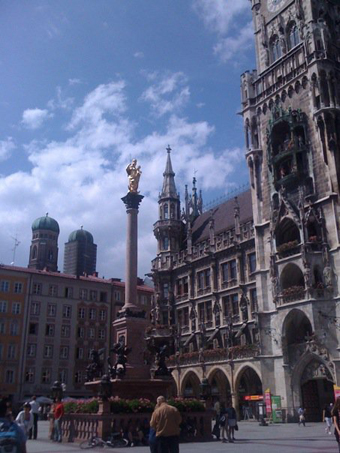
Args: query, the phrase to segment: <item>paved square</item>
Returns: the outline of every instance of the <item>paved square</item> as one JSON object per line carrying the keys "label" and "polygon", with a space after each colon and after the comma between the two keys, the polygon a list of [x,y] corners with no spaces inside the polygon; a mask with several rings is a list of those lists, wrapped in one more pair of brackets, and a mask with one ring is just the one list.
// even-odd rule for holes
{"label": "paved square", "polygon": [[[338,447],[336,443],[334,435],[327,435],[324,430],[325,426],[321,423],[313,423],[307,424],[305,428],[294,424],[269,425],[268,427],[261,427],[255,422],[240,422],[236,442],[233,444],[217,442],[180,444],[180,453],[218,453],[222,452],[239,453],[260,453],[264,452],[283,453],[317,453],[338,452]],[[28,453],[77,453],[81,451],[78,444],[72,443],[67,443],[57,444],[48,440],[48,422],[39,422],[39,439],[36,441],[28,441],[27,446]],[[137,453],[150,453],[149,447],[129,447],[131,448],[113,449],[105,449],[108,451],[123,453],[129,451]],[[100,447],[91,451],[104,451]]]}

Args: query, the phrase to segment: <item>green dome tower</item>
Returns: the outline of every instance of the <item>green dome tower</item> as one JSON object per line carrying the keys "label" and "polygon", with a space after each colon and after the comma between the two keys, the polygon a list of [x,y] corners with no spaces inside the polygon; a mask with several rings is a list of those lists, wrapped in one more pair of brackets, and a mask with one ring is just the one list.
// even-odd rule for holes
{"label": "green dome tower", "polygon": [[65,245],[64,258],[64,273],[80,276],[85,274],[92,275],[96,273],[96,266],[97,246],[94,242],[92,234],[81,227],[81,229],[72,232],[69,236],[68,241]]}
{"label": "green dome tower", "polygon": [[30,250],[29,262],[28,267],[33,269],[44,270],[44,269],[55,272],[57,271],[58,251],[58,238],[60,230],[58,222],[47,215],[46,216],[38,218],[32,223],[32,240]]}

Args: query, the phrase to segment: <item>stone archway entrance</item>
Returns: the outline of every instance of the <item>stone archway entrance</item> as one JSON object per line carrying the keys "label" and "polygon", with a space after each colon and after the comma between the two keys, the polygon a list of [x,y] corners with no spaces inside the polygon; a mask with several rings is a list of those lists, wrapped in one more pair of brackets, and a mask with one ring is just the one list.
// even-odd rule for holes
{"label": "stone archway entrance", "polygon": [[250,367],[246,367],[241,374],[236,383],[236,390],[238,399],[238,403],[239,413],[242,418],[252,418],[253,416],[257,416],[257,406],[258,401],[247,398],[263,395],[262,382],[258,375],[254,369]]}
{"label": "stone archway entrance", "polygon": [[216,370],[209,375],[209,382],[211,386],[211,394],[213,403],[217,401],[223,402],[227,402],[231,397],[231,389],[229,381],[225,374],[220,370]]}
{"label": "stone archway entrance", "polygon": [[306,411],[306,421],[317,422],[322,421],[322,411],[325,405],[328,404],[334,400],[333,383],[331,374],[325,365],[314,358],[306,367],[301,378],[301,392],[302,404]]}
{"label": "stone archway entrance", "polygon": [[184,398],[200,398],[200,381],[197,375],[193,372],[189,372],[185,377],[182,383],[182,394]]}

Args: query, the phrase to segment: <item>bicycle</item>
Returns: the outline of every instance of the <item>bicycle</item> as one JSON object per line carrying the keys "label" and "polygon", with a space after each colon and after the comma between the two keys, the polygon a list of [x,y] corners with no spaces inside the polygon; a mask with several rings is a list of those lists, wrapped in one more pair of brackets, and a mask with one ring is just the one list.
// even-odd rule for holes
{"label": "bicycle", "polygon": [[80,443],[80,448],[83,449],[90,449],[98,447],[103,447],[116,448],[127,447],[128,445],[128,440],[124,439],[121,434],[122,433],[112,433],[110,439],[106,441],[95,435],[91,437],[91,438]]}

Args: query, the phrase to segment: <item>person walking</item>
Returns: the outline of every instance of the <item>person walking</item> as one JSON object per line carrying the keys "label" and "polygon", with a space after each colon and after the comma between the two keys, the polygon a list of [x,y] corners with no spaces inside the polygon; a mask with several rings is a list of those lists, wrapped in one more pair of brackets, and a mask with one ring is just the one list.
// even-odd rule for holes
{"label": "person walking", "polygon": [[156,432],[157,453],[179,453],[179,443],[180,425],[182,418],[178,410],[174,407],[167,404],[165,399],[162,395],[157,398],[157,404],[151,418],[150,425]]}
{"label": "person walking", "polygon": [[29,403],[31,406],[31,411],[33,415],[33,428],[30,429],[29,434],[29,439],[32,439],[32,435],[34,440],[35,439],[37,439],[38,429],[38,421],[39,415],[40,405],[36,400],[36,396],[33,396],[31,401]]}
{"label": "person walking", "polygon": [[33,415],[31,412],[31,407],[29,403],[28,402],[24,404],[23,409],[17,416],[15,421],[17,424],[22,430],[27,438],[30,430],[33,426]]}
{"label": "person walking", "polygon": [[299,427],[302,423],[304,427],[306,426],[305,423],[305,410],[301,405],[299,409],[298,408],[299,423],[298,421]]}
{"label": "person walking", "polygon": [[54,438],[53,440],[58,442],[62,442],[62,419],[64,415],[64,406],[60,398],[57,398],[54,410]]}
{"label": "person walking", "polygon": [[326,404],[323,410],[323,422],[325,422],[326,423],[325,432],[331,435],[332,418],[331,409],[330,405],[328,405]]}
{"label": "person walking", "polygon": [[336,401],[332,410],[332,416],[333,422],[335,429],[334,433],[338,444],[338,449],[340,453],[340,398],[339,396],[336,400]]}
{"label": "person walking", "polygon": [[227,429],[228,439],[230,443],[233,443],[235,440],[234,434],[236,425],[237,425],[237,415],[235,410],[233,406],[232,407],[232,402],[230,401],[226,410],[227,418]]}

